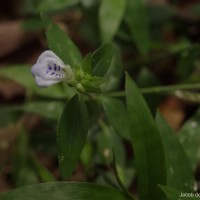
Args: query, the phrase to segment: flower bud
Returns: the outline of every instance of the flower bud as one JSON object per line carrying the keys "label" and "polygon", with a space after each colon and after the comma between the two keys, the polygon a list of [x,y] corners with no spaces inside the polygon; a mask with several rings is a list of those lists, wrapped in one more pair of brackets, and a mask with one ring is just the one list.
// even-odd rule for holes
{"label": "flower bud", "polygon": [[86,92],[86,88],[80,83],[77,83],[76,86],[76,88],[79,92],[84,93]]}

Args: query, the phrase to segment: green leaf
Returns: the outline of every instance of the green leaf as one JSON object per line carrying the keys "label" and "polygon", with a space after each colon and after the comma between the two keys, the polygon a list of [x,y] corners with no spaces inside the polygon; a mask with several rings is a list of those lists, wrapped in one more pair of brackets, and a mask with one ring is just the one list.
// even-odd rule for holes
{"label": "green leaf", "polygon": [[17,148],[14,156],[13,171],[13,177],[16,187],[20,187],[38,182],[38,179],[35,172],[34,171],[32,166],[30,165],[29,160],[28,154],[29,150],[29,144],[27,134],[25,131],[22,131],[19,136],[17,143]]}
{"label": "green leaf", "polygon": [[83,66],[82,64],[83,71],[89,74],[91,73],[92,65],[92,53],[90,53],[86,55],[83,61]]}
{"label": "green leaf", "polygon": [[38,9],[37,11],[38,6],[41,1],[39,0],[24,0],[22,6],[22,11],[26,14],[33,14],[31,15],[38,13]]}
{"label": "green leaf", "polygon": [[74,92],[73,88],[70,87],[64,83],[59,83],[61,84],[56,84],[50,87],[46,88],[40,88],[37,86],[36,90],[33,91],[39,96],[45,97],[47,98],[64,99],[68,99],[72,97],[73,95],[74,97],[75,91]]}
{"label": "green leaf", "polygon": [[92,76],[88,74],[87,73],[84,77],[84,79],[79,82],[83,85],[83,87],[89,92],[101,92],[100,86],[101,86],[104,81],[104,79],[100,77],[94,76]]}
{"label": "green leaf", "polygon": [[198,193],[186,193],[175,189],[170,187],[164,186],[160,186],[160,187],[166,195],[167,196],[169,200],[189,200],[193,199],[200,200],[200,194]]}
{"label": "green leaf", "polygon": [[114,45],[113,52],[114,50],[114,55],[111,62],[110,66],[105,76],[104,75],[105,82],[106,83],[102,84],[101,88],[104,92],[111,91],[118,89],[120,85],[122,79],[124,75],[124,71],[122,61],[122,53],[119,47],[120,46]]}
{"label": "green leaf", "polygon": [[73,183],[59,182],[55,182],[53,183],[42,183],[20,188],[0,195],[0,199],[3,200],[42,200],[46,199],[51,200],[85,200],[105,200],[109,199],[120,200],[128,200],[128,197],[117,189],[107,187],[93,184],[83,183]]}
{"label": "green leaf", "polygon": [[199,137],[200,129],[200,122],[199,124],[200,118],[200,109],[198,109],[196,113],[188,120],[185,123],[181,128],[178,133],[179,139],[184,148],[192,166],[193,170],[195,170],[199,162],[200,158],[200,153],[199,155],[200,149],[200,135]]}
{"label": "green leaf", "polygon": [[177,64],[176,73],[179,78],[184,81],[188,79],[188,75],[190,75],[194,70],[196,66],[195,63],[198,58],[199,58],[199,54],[200,52],[196,49],[191,49],[187,50],[186,48],[186,50],[182,52],[179,59]]}
{"label": "green leaf", "polygon": [[194,179],[192,169],[189,160],[186,155],[183,148],[175,134],[162,116],[158,113],[156,117],[156,121],[159,128],[161,137],[164,145],[166,161],[167,165],[167,186],[169,186],[186,192],[190,192],[193,191],[194,183]]}
{"label": "green leaf", "polygon": [[126,0],[101,0],[101,2],[99,10],[99,22],[101,37],[102,43],[111,42],[114,36],[118,29],[123,17],[125,10],[126,4]]}
{"label": "green leaf", "polygon": [[105,111],[107,117],[110,122],[118,134],[122,136],[121,137],[126,139],[130,139],[130,126],[128,118],[128,113],[126,108],[124,104],[121,100],[110,98],[102,98],[102,104]]}
{"label": "green leaf", "polygon": [[55,11],[60,12],[67,8],[75,5],[79,3],[81,1],[79,0],[41,0],[25,0],[22,8],[25,13],[30,15],[31,14],[38,14],[42,12],[53,13],[55,13]]}
{"label": "green leaf", "polygon": [[111,44],[106,44],[102,46],[95,51],[92,56],[92,75],[96,76],[100,76],[101,77],[105,75],[108,70],[112,59],[113,53],[113,49]]}
{"label": "green leaf", "polygon": [[149,29],[147,11],[145,5],[145,1],[143,0],[128,0],[127,7],[127,14],[125,19],[128,26],[133,39],[140,53],[145,54],[148,52],[150,46],[150,42]]}
{"label": "green leaf", "polygon": [[4,77],[8,78],[15,81],[20,84],[26,88],[29,88],[34,90],[36,87],[36,85],[34,79],[31,75],[31,70],[30,66],[26,65],[15,65],[11,66],[8,66],[0,69],[0,75]]}
{"label": "green leaf", "polygon": [[69,87],[68,86],[63,84],[64,83],[54,85],[50,87],[46,88],[39,88],[36,84],[34,79],[31,75],[31,69],[29,66],[25,65],[15,65],[13,66],[8,66],[0,69],[0,75],[7,78],[12,80],[16,82],[24,87],[31,92],[43,97],[56,98],[69,98],[73,96],[74,95],[74,91]]}
{"label": "green leaf", "polygon": [[118,174],[120,178],[123,183],[123,184],[126,188],[130,188],[133,182],[134,179],[135,181],[135,170],[132,166],[128,167],[121,166],[117,165]]}
{"label": "green leaf", "polygon": [[135,162],[138,181],[139,192],[141,200],[149,200],[162,199],[163,194],[158,187],[158,184],[166,184],[166,177],[167,173],[165,156],[162,141],[157,127],[149,109],[144,99],[135,84],[127,74],[126,76],[126,98],[130,122],[131,129],[132,131],[130,135],[135,155]]}
{"label": "green leaf", "polygon": [[34,17],[36,18],[31,18],[23,21],[22,24],[22,29],[26,30],[27,31],[36,31],[41,29],[45,27],[45,26],[42,20],[40,19],[42,18],[37,17],[39,18]]}
{"label": "green leaf", "polygon": [[[143,88],[155,86],[159,86],[160,85],[158,80],[155,74],[146,68],[142,68],[144,69],[141,69],[138,75],[136,82],[139,88]],[[154,117],[156,114],[156,110],[157,112],[158,105],[160,101],[159,97],[161,96],[154,94],[144,94],[144,97],[149,106],[151,111]]]}
{"label": "green leaf", "polygon": [[64,106],[64,104],[63,102],[55,101],[47,102],[49,101],[38,101],[36,102],[31,102],[27,103],[17,106],[4,106],[0,107],[1,114],[0,117],[0,126],[2,126],[16,121],[23,113],[24,112],[22,111],[27,112],[38,114],[48,119],[50,119],[56,121],[59,119],[61,113]]}
{"label": "green leaf", "polygon": [[145,67],[141,69],[138,75],[138,77],[136,81],[139,86],[139,87],[144,88],[152,86],[158,86],[160,85],[158,77],[152,72],[147,68]]}
{"label": "green leaf", "polygon": [[53,174],[38,161],[36,157],[32,154],[31,156],[32,166],[33,164],[35,169],[36,168],[37,173],[40,178],[42,181],[43,182],[57,181],[56,180],[56,179]]}
{"label": "green leaf", "polygon": [[35,113],[40,115],[46,118],[54,120],[58,120],[62,111],[62,109],[64,106],[65,105],[61,102],[55,101],[47,102],[49,101],[40,101],[36,102],[33,102],[27,103],[23,105],[14,107],[14,108],[28,112]]}
{"label": "green leaf", "polygon": [[125,150],[122,141],[116,134],[112,128],[112,127],[107,126],[105,123],[101,122],[100,125],[102,130],[99,134],[97,138],[98,142],[97,140],[98,149],[103,161],[109,164],[112,163],[113,154],[113,150],[116,157],[116,161],[119,166],[123,167],[125,163]]}
{"label": "green leaf", "polygon": [[13,109],[9,107],[11,106],[8,107],[7,105],[5,106],[1,106],[0,109],[0,127],[6,126],[11,124],[14,123],[19,120],[19,119],[22,115],[23,113],[17,109]]}
{"label": "green leaf", "polygon": [[74,97],[75,92],[72,88],[63,83],[59,83],[61,84],[56,84],[50,87],[46,88],[40,88],[37,86],[36,86],[37,88],[32,92],[34,92],[39,96],[48,98],[63,99],[68,99],[72,97],[73,95]]}
{"label": "green leaf", "polygon": [[88,120],[88,112],[85,103],[82,98],[83,97],[75,95],[72,99],[69,100],[64,109],[60,119],[58,123],[57,139],[58,149],[58,157],[61,174],[64,178],[68,178],[72,173],[77,163],[79,157],[87,138],[88,128]]}
{"label": "green leaf", "polygon": [[80,52],[77,47],[67,34],[60,29],[56,24],[52,23],[50,23],[47,28],[46,34],[49,48],[60,57],[65,64],[69,64],[70,66],[74,68],[76,66],[81,66],[82,62],[82,57]]}
{"label": "green leaf", "polygon": [[38,6],[38,11],[41,12],[46,12],[59,11],[71,6],[73,6],[79,3],[81,1],[79,0],[44,0],[40,1],[40,2]]}
{"label": "green leaf", "polygon": [[88,141],[88,143],[87,141],[80,155],[80,159],[82,164],[83,164],[86,171],[89,172],[90,169],[93,163],[92,160],[93,162],[94,154],[94,148],[91,142]]}

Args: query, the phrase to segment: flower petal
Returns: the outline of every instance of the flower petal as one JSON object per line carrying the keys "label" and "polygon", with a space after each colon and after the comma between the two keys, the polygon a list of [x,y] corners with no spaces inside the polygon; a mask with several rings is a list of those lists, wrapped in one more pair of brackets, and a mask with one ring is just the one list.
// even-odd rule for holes
{"label": "flower petal", "polygon": [[60,65],[64,65],[63,61],[53,52],[51,50],[47,50],[43,52],[39,57],[37,61],[38,62],[40,62],[38,63],[42,62],[48,58],[55,58],[57,61],[57,63],[58,61]]}
{"label": "flower petal", "polygon": [[63,80],[45,80],[38,76],[34,78],[36,79],[35,80],[38,86],[43,87],[47,87],[60,82]]}
{"label": "flower petal", "polygon": [[37,64],[33,65],[32,70],[31,69],[33,76],[41,75],[40,76],[46,79],[51,79],[55,77],[55,78],[60,77],[65,77],[65,67],[64,65],[60,65],[55,58],[49,58],[40,63],[35,63]]}
{"label": "flower petal", "polygon": [[36,64],[32,66],[31,72],[32,74],[35,78],[37,84],[41,87],[46,87],[65,80],[66,81],[70,80],[73,76],[73,72],[70,66],[69,65],[65,65],[59,57],[51,51],[48,50],[41,54],[38,59]]}

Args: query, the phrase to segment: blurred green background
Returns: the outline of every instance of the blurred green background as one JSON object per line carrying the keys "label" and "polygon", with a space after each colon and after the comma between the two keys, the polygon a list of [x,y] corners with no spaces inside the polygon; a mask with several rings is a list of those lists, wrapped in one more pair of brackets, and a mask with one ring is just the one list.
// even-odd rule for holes
{"label": "blurred green background", "polygon": [[[73,95],[73,91],[60,85],[45,89],[38,88],[30,74],[30,66],[36,62],[38,56],[48,48],[45,36],[44,24],[40,18],[40,14],[44,13],[71,37],[84,56],[89,52],[95,50],[102,44],[110,42],[114,45],[115,54],[107,76],[107,82],[102,89],[107,92],[116,92],[124,89],[124,70],[130,73],[140,88],[168,85],[191,84],[198,84],[200,80],[200,2],[196,0],[148,0],[144,1],[140,0],[133,1],[129,0],[17,0],[8,1],[1,0],[0,25],[0,192],[7,191],[14,188],[39,182],[62,180],[58,169],[56,147],[56,124],[63,107],[65,101]],[[133,154],[129,142],[114,133],[114,129],[109,123],[100,107],[90,104],[90,114],[92,118],[88,141],[83,150],[79,164],[70,180],[95,182],[108,185],[116,186],[116,181],[112,173],[111,161],[112,153],[112,147],[118,147],[116,152],[119,156],[120,174],[126,186],[133,191],[137,190],[134,166]],[[176,133],[185,149],[193,168],[197,184],[200,180],[200,170],[199,166],[200,152],[200,112],[199,108],[200,98],[199,88],[185,91],[176,91],[172,93],[163,93],[162,89],[158,92],[144,95],[154,115],[158,107]]]}

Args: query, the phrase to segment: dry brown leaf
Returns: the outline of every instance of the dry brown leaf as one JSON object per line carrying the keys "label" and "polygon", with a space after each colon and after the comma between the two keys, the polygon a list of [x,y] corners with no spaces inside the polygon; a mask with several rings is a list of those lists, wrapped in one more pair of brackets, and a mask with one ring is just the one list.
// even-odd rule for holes
{"label": "dry brown leaf", "polygon": [[0,77],[0,94],[4,99],[5,100],[10,100],[16,96],[19,95],[24,95],[25,90],[24,89],[24,88],[15,82],[13,81],[8,80],[2,77]]}
{"label": "dry brown leaf", "polygon": [[179,129],[181,125],[185,118],[185,114],[183,105],[181,100],[174,96],[169,96],[160,106],[160,110],[162,114],[163,114],[165,118],[170,125],[175,131]]}
{"label": "dry brown leaf", "polygon": [[9,125],[5,127],[0,128],[0,162],[2,163],[5,159],[9,157],[8,155],[11,151],[12,146],[13,148],[13,143],[14,143],[20,131],[20,130],[19,126],[15,124],[10,124],[12,125]]}
{"label": "dry brown leaf", "polygon": [[33,34],[25,32],[27,31],[22,30],[21,25],[22,21],[20,20],[16,20],[18,21],[4,21],[0,23],[0,58],[11,53],[17,49],[22,45],[26,43],[31,40],[33,39]]}

